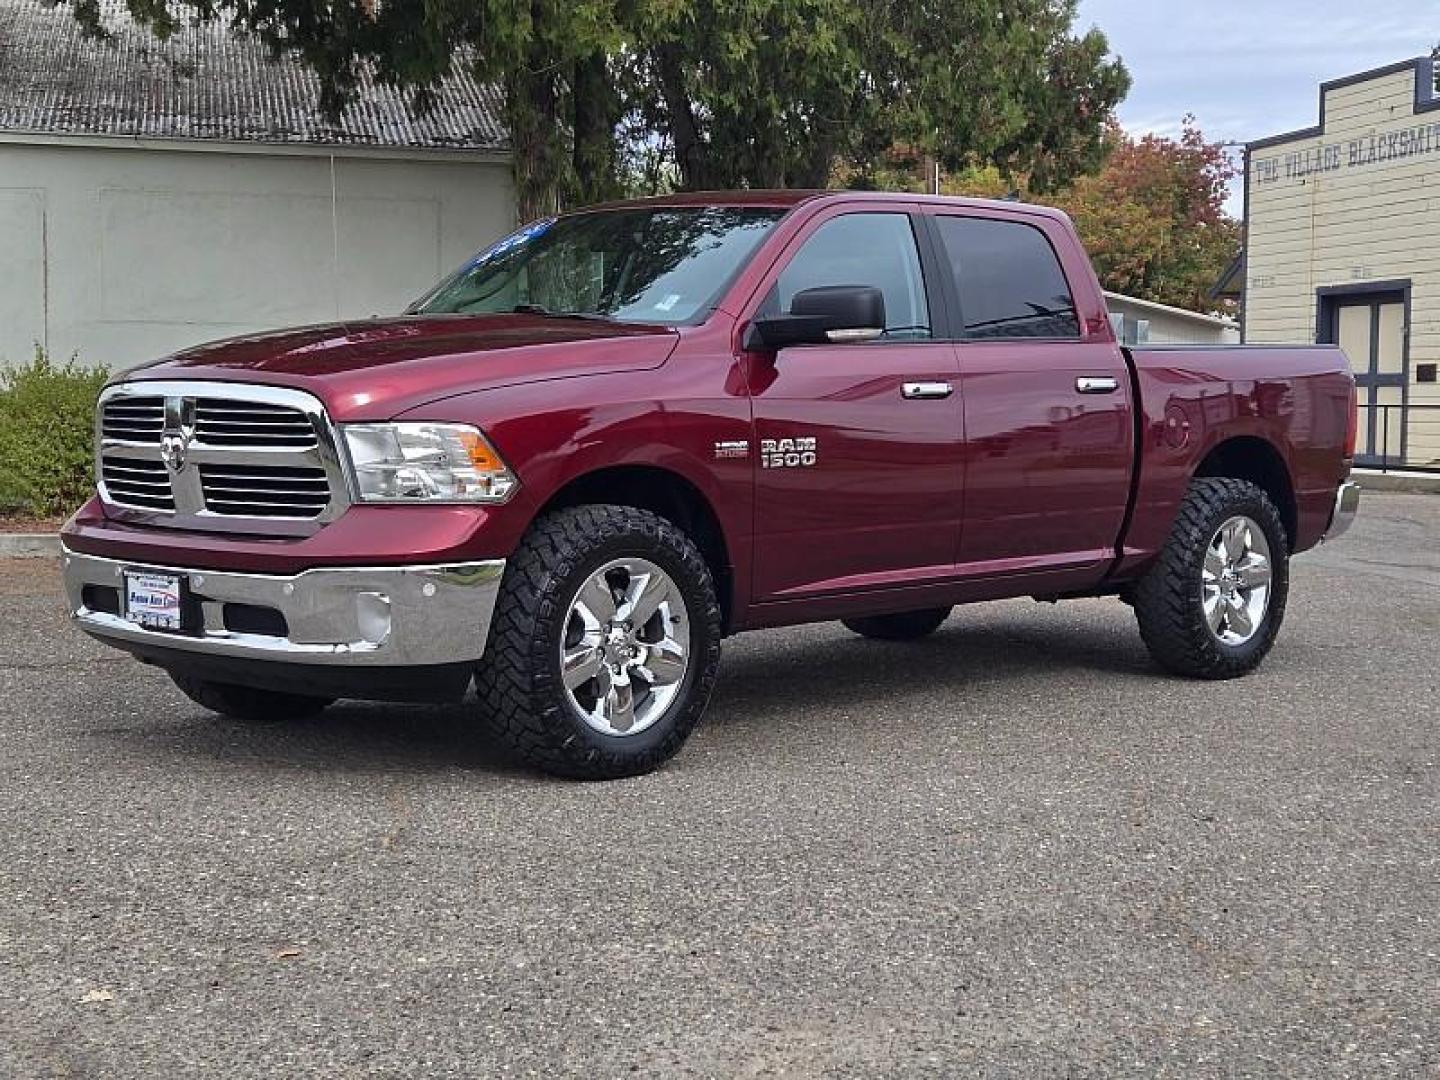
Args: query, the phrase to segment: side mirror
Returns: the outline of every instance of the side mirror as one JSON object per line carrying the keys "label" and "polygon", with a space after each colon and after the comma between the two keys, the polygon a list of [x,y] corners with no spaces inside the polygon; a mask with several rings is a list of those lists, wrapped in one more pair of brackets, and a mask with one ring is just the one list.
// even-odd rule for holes
{"label": "side mirror", "polygon": [[885,309],[883,293],[876,287],[840,285],[820,287],[804,290],[794,295],[789,313],[754,319],[746,331],[744,346],[749,351],[774,351],[793,345],[871,341],[881,336],[885,327]]}

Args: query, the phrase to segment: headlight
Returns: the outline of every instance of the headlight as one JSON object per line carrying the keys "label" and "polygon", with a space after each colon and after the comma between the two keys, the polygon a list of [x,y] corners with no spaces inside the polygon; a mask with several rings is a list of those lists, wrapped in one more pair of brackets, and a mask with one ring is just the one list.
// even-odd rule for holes
{"label": "headlight", "polygon": [[469,425],[413,422],[341,425],[361,502],[505,503],[519,482],[478,428]]}

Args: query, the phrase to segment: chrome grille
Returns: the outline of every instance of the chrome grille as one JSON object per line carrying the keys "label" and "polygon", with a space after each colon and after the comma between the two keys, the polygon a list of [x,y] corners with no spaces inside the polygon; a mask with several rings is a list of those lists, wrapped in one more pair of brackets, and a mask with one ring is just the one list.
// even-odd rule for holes
{"label": "chrome grille", "polygon": [[129,442],[158,444],[164,427],[165,413],[164,399],[160,397],[125,397],[106,403],[102,410],[102,433],[104,437]]}
{"label": "chrome grille", "polygon": [[318,399],[303,391],[262,385],[194,380],[149,380],[112,386],[103,391],[96,421],[97,461],[101,497],[117,518],[180,528],[284,536],[308,535],[349,507],[348,489],[333,430]]}
{"label": "chrome grille", "polygon": [[101,476],[106,494],[112,502],[152,510],[173,511],[175,507],[169,472],[161,461],[129,457],[107,457],[102,458]]}
{"label": "chrome grille", "polygon": [[312,448],[318,444],[317,434],[309,416],[299,409],[268,403],[204,397],[195,398],[195,439],[201,443],[214,446]]}
{"label": "chrome grille", "polygon": [[301,468],[255,464],[237,465],[219,465],[201,464],[199,470],[206,508],[214,514],[290,518],[314,518],[324,511],[330,497],[328,480],[322,468]]}

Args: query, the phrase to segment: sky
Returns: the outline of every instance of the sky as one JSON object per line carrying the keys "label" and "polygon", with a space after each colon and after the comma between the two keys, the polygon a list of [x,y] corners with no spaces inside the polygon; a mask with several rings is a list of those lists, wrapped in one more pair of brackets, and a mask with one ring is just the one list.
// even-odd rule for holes
{"label": "sky", "polygon": [[[1317,123],[1319,83],[1428,53],[1440,42],[1440,0],[1207,0],[1080,0],[1077,30],[1098,26],[1130,71],[1134,85],[1118,113],[1123,126],[1133,133],[1177,134],[1184,114],[1192,112],[1209,140],[1250,141]],[[1238,201],[1232,198],[1231,213],[1239,211]]]}

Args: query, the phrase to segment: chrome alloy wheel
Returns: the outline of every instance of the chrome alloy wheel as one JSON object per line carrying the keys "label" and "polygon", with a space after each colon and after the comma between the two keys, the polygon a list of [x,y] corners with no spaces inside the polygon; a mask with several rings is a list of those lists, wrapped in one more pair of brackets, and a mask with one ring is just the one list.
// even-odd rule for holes
{"label": "chrome alloy wheel", "polygon": [[1264,532],[1256,522],[1245,516],[1235,516],[1225,521],[1214,534],[1207,548],[1202,571],[1202,605],[1209,629],[1221,643],[1233,646],[1243,645],[1256,634],[1264,619],[1269,605],[1272,575],[1271,552]]}
{"label": "chrome alloy wheel", "polygon": [[688,613],[679,587],[662,569],[646,559],[636,557],[611,560],[589,576],[572,599],[560,648],[561,677],[571,706],[593,729],[610,736],[634,736],[655,724],[678,695],[688,668],[690,641]]}

